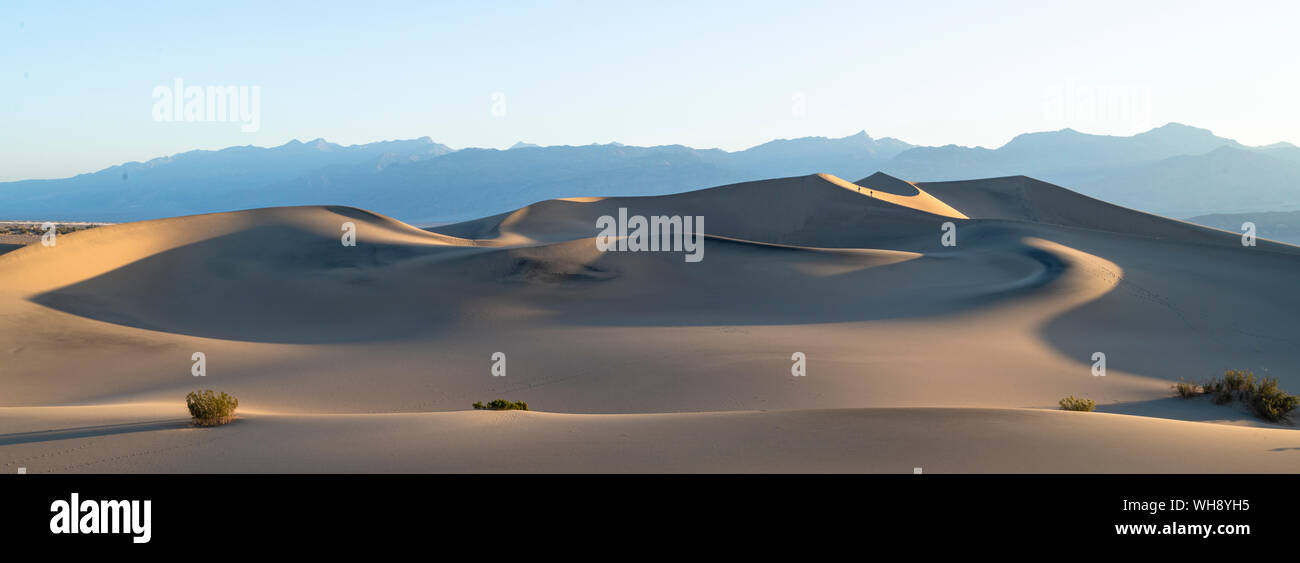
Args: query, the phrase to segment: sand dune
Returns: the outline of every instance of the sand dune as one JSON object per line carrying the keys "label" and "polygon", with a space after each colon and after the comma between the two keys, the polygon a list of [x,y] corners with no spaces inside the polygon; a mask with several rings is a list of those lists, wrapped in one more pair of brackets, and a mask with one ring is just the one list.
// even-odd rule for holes
{"label": "sand dune", "polygon": [[[0,421],[40,421],[42,430],[13,432],[0,439],[0,446],[29,465],[28,472],[137,472],[238,473],[259,471],[380,473],[387,472],[740,472],[849,472],[912,473],[917,466],[929,474],[985,472],[1111,473],[1294,472],[1298,433],[1291,430],[1248,428],[1111,414],[1022,409],[941,408],[827,409],[660,414],[590,415],[523,412],[462,412],[319,415],[251,414],[216,433],[192,427],[178,409],[154,405],[127,405],[119,407],[19,408],[0,409]],[[0,469],[13,473],[15,462],[7,461]]]}
{"label": "sand dune", "polygon": [[[668,196],[554,199],[501,215],[423,230],[362,210],[339,207],[271,208],[116,225],[65,235],[52,249],[33,244],[0,256],[0,467],[22,466],[31,471],[824,471],[1048,471],[1289,471],[1300,466],[1293,430],[1255,421],[1239,409],[1170,399],[1170,384],[1242,368],[1278,377],[1284,389],[1299,390],[1300,339],[1293,330],[1300,248],[1263,241],[1243,248],[1237,235],[1121,208],[1025,177],[914,184],[879,174],[851,183],[825,174],[731,185]],[[597,218],[620,210],[643,216],[703,216],[707,235],[703,262],[687,263],[679,252],[600,252],[595,243]],[[182,396],[200,386],[240,396],[247,418],[228,429],[185,429]],[[475,400],[524,399],[542,414],[462,412]],[[1066,394],[1094,398],[1102,413],[1063,413],[1050,410]],[[508,376],[491,377],[491,355],[499,350],[508,357]],[[193,352],[207,355],[208,376],[189,375]],[[806,354],[808,376],[791,377],[791,354]],[[1094,352],[1107,354],[1107,377],[1091,375]],[[341,224],[356,226],[357,246],[340,245]],[[956,247],[941,244],[944,223],[956,225]]]}

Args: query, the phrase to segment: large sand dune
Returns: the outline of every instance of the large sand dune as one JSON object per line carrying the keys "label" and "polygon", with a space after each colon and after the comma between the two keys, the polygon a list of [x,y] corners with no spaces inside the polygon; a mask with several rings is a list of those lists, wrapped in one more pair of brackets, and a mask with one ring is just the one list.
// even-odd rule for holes
{"label": "large sand dune", "polygon": [[[924,465],[928,471],[1289,471],[1300,466],[1300,432],[1256,421],[1239,409],[1170,398],[1170,385],[1179,378],[1202,379],[1236,367],[1279,378],[1284,389],[1300,390],[1300,337],[1294,332],[1300,248],[1264,241],[1245,248],[1237,235],[1125,209],[1024,177],[914,184],[879,174],[851,183],[826,174],[746,183],[666,196],[553,200],[494,217],[423,230],[363,210],[339,207],[272,208],[107,226],[63,236],[53,248],[34,244],[0,255],[0,469],[30,471],[901,471]],[[705,217],[704,260],[688,263],[681,252],[601,252],[596,248],[597,218],[628,214]],[[246,417],[229,428],[186,429],[182,396],[198,386],[239,396]],[[474,400],[525,399],[538,413],[464,412]],[[1065,395],[1093,398],[1101,414],[1051,411]],[[200,380],[189,373],[193,352],[206,354],[208,375]],[[489,372],[494,351],[507,354],[507,377]],[[807,355],[807,377],[791,376],[793,353]],[[341,225],[356,225],[357,246],[340,245]],[[1095,351],[1107,354],[1107,376],[1090,373]],[[956,228],[957,246],[940,244],[946,222]]]}

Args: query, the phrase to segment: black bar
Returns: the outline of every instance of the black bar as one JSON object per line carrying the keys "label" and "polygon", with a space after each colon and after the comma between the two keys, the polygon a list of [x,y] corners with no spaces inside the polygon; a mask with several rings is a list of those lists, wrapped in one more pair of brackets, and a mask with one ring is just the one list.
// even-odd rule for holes
{"label": "black bar", "polygon": [[[1300,498],[1295,475],[981,475],[681,476],[303,475],[8,475],[0,479],[5,505],[0,527],[19,544],[46,548],[148,550],[213,543],[224,546],[419,546],[435,540],[448,547],[484,550],[576,546],[596,537],[668,547],[695,544],[749,549],[774,544],[853,548],[872,541],[941,543],[957,540],[993,545],[1008,542],[1087,542],[1089,546],[1146,544],[1189,549],[1291,538],[1294,508]],[[51,504],[75,493],[84,500],[150,500],[150,541],[136,544],[132,534],[51,533]],[[1124,524],[1247,525],[1232,535],[1118,535],[1115,526]],[[1163,511],[1125,510],[1125,501],[1166,503]],[[1196,509],[1194,501],[1222,501],[1215,510]],[[1171,499],[1186,501],[1186,510],[1171,510]]]}

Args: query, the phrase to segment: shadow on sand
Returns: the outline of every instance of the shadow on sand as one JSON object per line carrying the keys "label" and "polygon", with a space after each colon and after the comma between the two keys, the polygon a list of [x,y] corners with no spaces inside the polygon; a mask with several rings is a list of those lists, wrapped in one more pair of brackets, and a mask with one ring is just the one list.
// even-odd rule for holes
{"label": "shadow on sand", "polygon": [[18,433],[0,434],[0,446],[43,442],[131,433],[190,428],[192,426],[189,420],[162,420],[154,421],[101,425]]}
{"label": "shadow on sand", "polygon": [[1217,406],[1204,397],[1189,399],[1170,397],[1150,400],[1096,405],[1096,411],[1100,412],[1198,422],[1218,422],[1267,428],[1296,429],[1295,426],[1269,423],[1257,418],[1238,403]]}

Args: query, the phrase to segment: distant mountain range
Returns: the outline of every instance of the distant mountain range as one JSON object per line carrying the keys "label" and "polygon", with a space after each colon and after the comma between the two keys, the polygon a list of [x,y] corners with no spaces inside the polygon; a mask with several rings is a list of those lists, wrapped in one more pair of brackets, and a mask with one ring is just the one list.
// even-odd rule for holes
{"label": "distant mountain range", "polygon": [[1173,217],[1239,212],[1300,210],[1300,148],[1285,143],[1252,148],[1202,129],[1173,123],[1130,137],[1092,135],[1070,130],[1022,134],[1000,148],[920,147],[892,138],[875,139],[863,132],[843,138],[812,137],[773,141],[737,152],[672,145],[639,148],[620,144],[540,147],[521,142],[507,150],[469,148],[456,150],[427,138],[342,146],[320,139],[268,148],[245,146],[213,151],[193,151],[140,163],[133,162],[66,179],[0,182],[0,219],[124,221],[279,205],[336,204],[362,207],[417,224],[455,221],[495,214],[546,199],[581,196],[658,195],[751,180],[824,172],[855,179],[879,171],[911,180],[934,181],[1027,174],[1116,204]]}
{"label": "distant mountain range", "polygon": [[1239,233],[1243,233],[1242,226],[1247,222],[1254,223],[1257,237],[1296,245],[1300,245],[1300,211],[1290,211],[1288,212],[1263,212],[1232,214],[1216,214],[1192,217],[1188,221],[1202,225]]}

